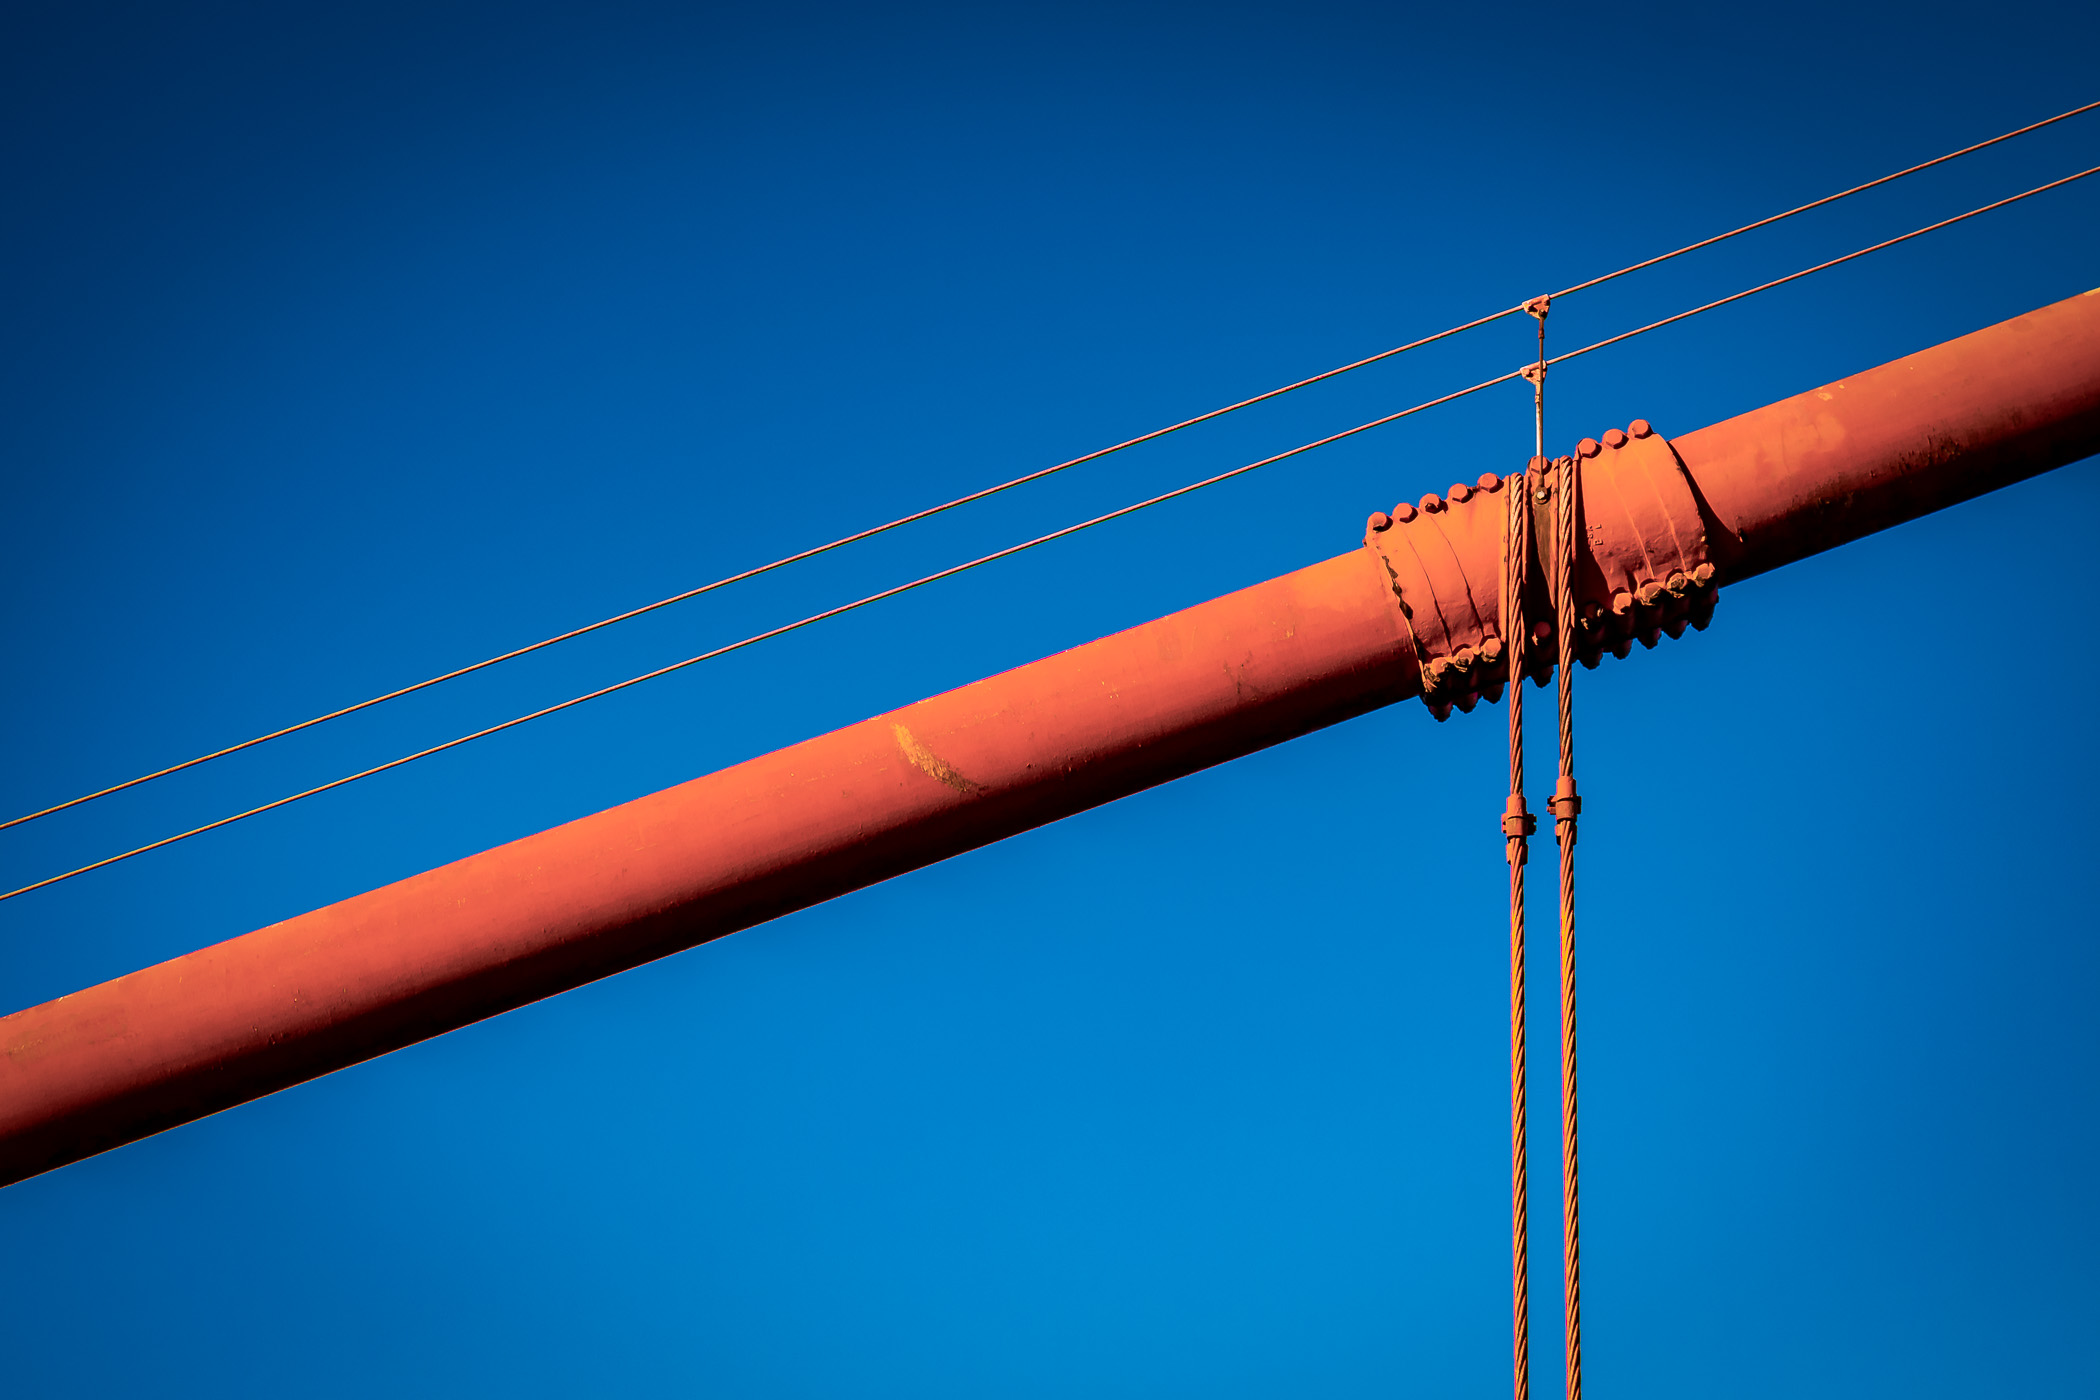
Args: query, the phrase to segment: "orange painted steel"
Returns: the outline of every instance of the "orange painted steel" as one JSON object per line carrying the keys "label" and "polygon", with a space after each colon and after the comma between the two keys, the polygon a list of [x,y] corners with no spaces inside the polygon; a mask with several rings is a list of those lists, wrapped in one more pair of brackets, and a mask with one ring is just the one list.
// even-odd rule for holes
{"label": "orange painted steel", "polygon": [[[0,1182],[18,1180],[1422,692],[1446,708],[1500,693],[1501,478],[1373,517],[1367,548],[0,1020]],[[2088,294],[1674,441],[1639,425],[1581,445],[1588,523],[1579,592],[1588,657],[1702,621],[1715,587],[2100,451],[2100,295]]]}

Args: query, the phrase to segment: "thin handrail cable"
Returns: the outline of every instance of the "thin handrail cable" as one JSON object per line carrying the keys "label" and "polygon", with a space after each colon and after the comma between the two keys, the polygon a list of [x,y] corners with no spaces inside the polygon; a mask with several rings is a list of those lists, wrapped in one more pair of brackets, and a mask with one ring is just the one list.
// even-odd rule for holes
{"label": "thin handrail cable", "polygon": [[714,591],[787,567],[990,497],[1395,356],[1470,330],[1517,312],[1514,306],[1152,431],[809,548],[565,632],[329,712],[0,823],[2,831],[325,723]]}
{"label": "thin handrail cable", "polygon": [[[702,595],[859,542],[1059,473],[1490,323],[1523,310],[1521,305],[1508,308],[1069,460],[1012,479],[565,632],[323,714],[0,823],[2,831],[272,741]],[[1552,294],[1559,298],[1591,288],[2031,132],[2100,107],[2097,100],[1823,198],[1627,266]]]}
{"label": "thin handrail cable", "polygon": [[[504,653],[24,815],[0,822],[3,830],[206,763],[672,605],[868,539],[1303,388],[1501,319],[1523,309],[1514,306],[1121,442],[842,537]],[[1551,295],[1566,296],[1698,250],[2100,107],[2096,101],[1803,205],[1616,270]]]}
{"label": "thin handrail cable", "polygon": [[748,637],[338,779],[1,894],[4,901],[328,791],[517,726],[913,590],[1119,518],[1519,377],[1522,372],[1514,371],[1152,497]]}
{"label": "thin handrail cable", "polygon": [[2094,101],[2020,128],[1742,226],[1633,264],[1551,294],[1555,298],[1567,296],[1801,214],[2073,117],[2100,108],[2100,101]]}
{"label": "thin handrail cable", "polygon": [[[1519,369],[1066,527],[815,614],[359,772],[1,894],[1,902],[234,823],[569,708],[956,575],[1193,492],[1523,376]],[[1769,289],[2090,176],[2100,172],[2098,165],[1715,301],[1556,356],[1546,363],[1558,363],[1610,346]]]}
{"label": "thin handrail cable", "polygon": [[1557,364],[1607,347],[1762,292],[1879,251],[1976,216],[2100,173],[2100,165],[2073,174],[1795,272],[1551,358],[1549,364]]}

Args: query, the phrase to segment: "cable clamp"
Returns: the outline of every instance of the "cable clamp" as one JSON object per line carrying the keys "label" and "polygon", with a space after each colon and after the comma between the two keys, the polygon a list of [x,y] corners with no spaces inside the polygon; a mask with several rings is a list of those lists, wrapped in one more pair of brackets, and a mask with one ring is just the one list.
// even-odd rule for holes
{"label": "cable clamp", "polygon": [[1572,777],[1564,776],[1558,779],[1554,797],[1548,800],[1548,810],[1557,822],[1573,822],[1580,813],[1582,805],[1575,781]]}
{"label": "cable clamp", "polygon": [[1505,814],[1502,819],[1502,830],[1505,836],[1512,839],[1533,836],[1536,832],[1536,818],[1528,812],[1524,798],[1519,795],[1511,795],[1508,800]]}
{"label": "cable clamp", "polygon": [[1533,362],[1525,365],[1518,372],[1523,379],[1536,385],[1542,385],[1548,366],[1543,362]]}
{"label": "cable clamp", "polygon": [[1542,295],[1525,301],[1519,309],[1541,322],[1545,320],[1550,310],[1550,296]]}

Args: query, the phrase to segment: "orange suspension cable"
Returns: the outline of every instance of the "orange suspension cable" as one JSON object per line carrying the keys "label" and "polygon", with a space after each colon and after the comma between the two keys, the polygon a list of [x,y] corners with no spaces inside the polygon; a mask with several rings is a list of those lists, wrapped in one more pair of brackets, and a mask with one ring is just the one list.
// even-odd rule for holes
{"label": "orange suspension cable", "polygon": [[1555,837],[1559,848],[1561,1085],[1566,1400],[1580,1400],[1581,1376],[1580,1285],[1577,1143],[1574,851],[1581,803],[1573,773],[1572,691],[1576,649],[1575,565],[1578,539],[1581,454],[1561,458],[1558,465],[1556,538],[1555,630],[1558,647],[1558,740],[1559,774],[1549,810],[1555,819]]}
{"label": "orange suspension cable", "polygon": [[1549,299],[1541,298],[1525,306],[1538,322],[1538,362],[1525,373],[1534,386],[1535,427],[1538,450],[1525,476],[1510,488],[1504,544],[1505,569],[1502,592],[1501,628],[1508,668],[1508,751],[1509,791],[1502,823],[1509,874],[1509,995],[1513,1371],[1515,1400],[1529,1400],[1528,1240],[1528,1172],[1525,873],[1529,837],[1537,828],[1524,799],[1523,709],[1527,632],[1524,601],[1530,537],[1529,496],[1533,474],[1543,468],[1543,386],[1546,370],[1544,331]]}

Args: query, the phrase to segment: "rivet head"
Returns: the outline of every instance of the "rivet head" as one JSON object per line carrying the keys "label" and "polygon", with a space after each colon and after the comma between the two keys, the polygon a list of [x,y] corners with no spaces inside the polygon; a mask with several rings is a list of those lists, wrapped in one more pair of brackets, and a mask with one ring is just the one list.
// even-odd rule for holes
{"label": "rivet head", "polygon": [[1420,505],[1421,510],[1426,513],[1434,513],[1440,511],[1444,508],[1445,503],[1441,497],[1432,492],[1421,498]]}
{"label": "rivet head", "polygon": [[1502,478],[1494,472],[1483,473],[1478,479],[1477,485],[1480,490],[1492,493],[1500,489],[1502,482]]}
{"label": "rivet head", "polygon": [[1690,581],[1684,573],[1673,571],[1666,580],[1665,587],[1670,594],[1681,597],[1689,585]]}
{"label": "rivet head", "polygon": [[1636,592],[1636,596],[1641,604],[1648,606],[1652,606],[1663,591],[1663,585],[1651,580],[1641,584]]}
{"label": "rivet head", "polygon": [[1412,503],[1402,502],[1395,506],[1391,514],[1393,519],[1398,523],[1405,524],[1413,520],[1418,513],[1416,507]]}
{"label": "rivet head", "polygon": [[1611,610],[1615,615],[1623,617],[1632,611],[1633,603],[1632,595],[1627,591],[1622,589],[1614,591],[1610,603]]}
{"label": "rivet head", "polygon": [[1374,533],[1383,532],[1390,528],[1393,522],[1391,517],[1383,511],[1374,512],[1368,517],[1367,524],[1368,530]]}
{"label": "rivet head", "polygon": [[1652,426],[1646,419],[1635,419],[1628,427],[1628,434],[1633,438],[1638,439],[1645,438],[1653,432]]}
{"label": "rivet head", "polygon": [[1711,563],[1703,562],[1696,567],[1692,574],[1693,581],[1697,586],[1704,587],[1712,582],[1715,575],[1715,569]]}
{"label": "rivet head", "polygon": [[1605,446],[1615,449],[1623,447],[1628,440],[1628,434],[1616,428],[1605,431],[1602,440]]}
{"label": "rivet head", "polygon": [[1600,444],[1594,439],[1585,438],[1578,444],[1577,451],[1581,457],[1595,457],[1601,450]]}
{"label": "rivet head", "polygon": [[1448,497],[1453,503],[1463,503],[1470,499],[1473,489],[1464,483],[1455,483],[1449,488]]}

